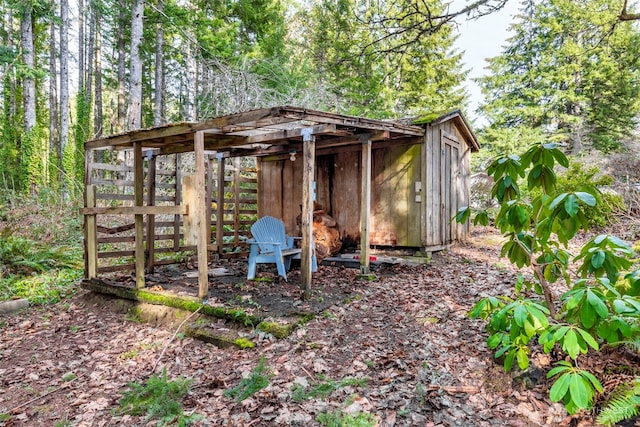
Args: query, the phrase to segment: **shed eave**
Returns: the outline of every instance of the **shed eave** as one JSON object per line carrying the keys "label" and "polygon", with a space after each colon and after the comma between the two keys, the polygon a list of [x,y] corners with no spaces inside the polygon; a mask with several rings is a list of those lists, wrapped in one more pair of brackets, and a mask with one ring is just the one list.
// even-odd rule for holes
{"label": "shed eave", "polygon": [[463,137],[469,144],[473,152],[476,152],[480,150],[480,145],[474,132],[460,109],[456,109],[436,117],[436,118],[423,121],[418,119],[414,122],[426,125],[436,125],[451,120],[455,120],[459,125],[460,131]]}

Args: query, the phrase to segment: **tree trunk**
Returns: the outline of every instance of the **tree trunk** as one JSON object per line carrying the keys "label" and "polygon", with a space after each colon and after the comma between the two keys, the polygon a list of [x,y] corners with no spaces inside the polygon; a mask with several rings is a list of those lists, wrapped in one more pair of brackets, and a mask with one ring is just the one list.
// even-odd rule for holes
{"label": "tree trunk", "polygon": [[133,0],[132,11],[131,31],[130,68],[130,99],[129,103],[130,107],[128,122],[128,130],[141,128],[142,85],[142,61],[140,55],[140,47],[143,36],[143,26],[144,4],[144,0]]}
{"label": "tree trunk", "polygon": [[[8,114],[9,124],[13,129],[18,127],[16,120],[18,107],[16,101],[16,81],[15,68],[12,68],[12,72],[10,75],[8,85],[8,105],[9,103]],[[17,41],[14,38],[15,18],[10,8],[7,13],[7,41],[6,45],[15,49]]]}
{"label": "tree trunk", "polygon": [[[22,15],[21,24],[21,41],[22,57],[24,64],[29,71],[34,70],[35,66],[35,56],[33,16],[31,8],[26,8]],[[26,133],[30,132],[36,125],[36,90],[34,77],[29,73],[23,77],[24,125],[24,129]]]}
{"label": "tree trunk", "polygon": [[[85,93],[84,93],[86,105],[89,110],[88,113],[90,118],[91,112],[92,89],[94,74],[95,42],[97,25],[96,27],[94,8],[95,10],[95,1],[87,2],[89,22],[87,29],[88,33],[87,55],[86,62],[86,76]],[[91,131],[87,128],[87,135]]]}
{"label": "tree trunk", "polygon": [[125,96],[126,76],[126,59],[124,31],[126,23],[126,16],[125,12],[126,4],[125,0],[118,0],[118,17],[117,40],[117,53],[118,57],[117,72],[117,132],[121,132],[125,130],[126,112]]}
{"label": "tree trunk", "polygon": [[84,88],[85,82],[85,49],[84,18],[85,11],[84,0],[78,0],[78,68],[78,86],[80,89]]}
{"label": "tree trunk", "polygon": [[192,121],[196,120],[195,92],[196,80],[196,66],[197,66],[192,43],[190,41],[186,43],[186,69],[185,92],[185,101],[184,120],[188,121]]}
{"label": "tree trunk", "polygon": [[[164,33],[162,23],[158,21],[156,28],[156,40],[155,63],[155,83],[154,106],[154,127],[163,124],[163,104],[164,82]],[[157,9],[161,19],[163,13],[164,5],[163,0],[158,0]]]}
{"label": "tree trunk", "polygon": [[64,182],[62,163],[63,154],[68,143],[69,139],[69,68],[68,63],[69,53],[68,44],[69,18],[69,9],[68,0],[60,0],[60,15],[61,19],[60,42],[60,143],[58,149],[58,155],[60,163],[61,182]]}
{"label": "tree trunk", "polygon": [[[101,137],[103,130],[103,118],[102,77],[101,67],[102,41],[100,31],[96,31],[95,40],[95,63],[94,67],[95,73],[95,86],[94,121],[94,137]],[[96,29],[100,28],[101,20],[100,11],[96,7],[93,12],[95,16]]]}
{"label": "tree trunk", "polygon": [[58,155],[59,151],[59,118],[58,85],[57,81],[58,77],[57,66],[56,24],[52,22],[50,25],[50,35],[49,74],[49,161],[51,165],[56,167],[49,167],[50,173],[49,178],[51,185],[55,181],[60,182],[58,173],[53,173],[56,169],[60,171],[61,157]]}

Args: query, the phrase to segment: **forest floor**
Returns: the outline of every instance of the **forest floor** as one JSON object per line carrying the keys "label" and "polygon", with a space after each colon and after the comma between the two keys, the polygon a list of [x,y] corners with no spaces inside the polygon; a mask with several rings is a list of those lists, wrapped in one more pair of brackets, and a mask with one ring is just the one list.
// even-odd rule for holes
{"label": "forest floor", "polygon": [[[435,255],[428,265],[390,265],[376,271],[376,279],[371,281],[357,279],[357,270],[323,266],[314,275],[315,297],[307,304],[322,303],[320,314],[284,340],[263,334],[252,337],[257,345],[254,349],[221,348],[175,333],[177,325],[139,323],[114,308],[114,300],[81,290],[72,298],[51,306],[35,307],[0,319],[0,414],[5,414],[3,426],[117,426],[146,425],[145,417],[118,414],[118,401],[131,382],[144,384],[151,374],[165,369],[169,378],[184,377],[192,379],[191,390],[183,402],[186,414],[200,414],[203,418],[194,425],[231,426],[316,426],[321,413],[371,414],[380,426],[595,426],[594,412],[568,416],[562,405],[550,402],[547,392],[549,385],[545,375],[554,359],[538,351],[532,355],[532,365],[527,371],[506,373],[486,345],[485,322],[467,318],[467,312],[481,296],[511,294],[518,273],[499,257],[500,235],[489,229],[477,229],[469,242]],[[607,387],[637,373],[640,362],[631,355],[602,351],[598,360],[586,357],[584,363]],[[240,403],[223,395],[253,372],[262,358],[268,371],[269,385]],[[268,289],[276,299],[299,295],[299,278],[294,272],[288,283],[270,283]],[[241,291],[256,302],[256,308],[267,303],[251,293],[259,288],[248,286]],[[627,366],[627,373],[611,374],[610,366]],[[326,393],[295,394],[304,387]]]}

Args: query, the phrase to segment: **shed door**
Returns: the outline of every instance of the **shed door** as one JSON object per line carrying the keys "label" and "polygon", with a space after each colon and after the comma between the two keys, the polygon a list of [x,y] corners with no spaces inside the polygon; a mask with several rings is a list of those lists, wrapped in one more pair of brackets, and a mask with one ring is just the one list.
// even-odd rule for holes
{"label": "shed door", "polygon": [[455,136],[442,131],[441,138],[442,147],[441,154],[441,169],[442,173],[440,198],[441,202],[440,209],[440,218],[442,243],[449,244],[457,238],[457,222],[452,220],[459,208],[459,195],[461,191],[460,184],[460,143]]}

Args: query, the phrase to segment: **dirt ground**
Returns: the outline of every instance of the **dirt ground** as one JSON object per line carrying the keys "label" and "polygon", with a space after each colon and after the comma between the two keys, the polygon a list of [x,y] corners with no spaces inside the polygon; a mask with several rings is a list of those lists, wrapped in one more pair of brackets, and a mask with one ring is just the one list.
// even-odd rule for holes
{"label": "dirt ground", "polygon": [[[552,361],[546,354],[533,355],[533,366],[526,372],[505,373],[485,344],[484,322],[470,319],[465,314],[482,295],[510,294],[516,275],[498,255],[499,235],[477,231],[470,242],[434,256],[429,265],[390,265],[377,270],[375,281],[357,279],[357,270],[323,266],[314,275],[314,295],[310,302],[301,302],[298,273],[291,273],[289,282],[244,282],[242,267],[225,264],[210,266],[235,272],[212,281],[212,301],[220,304],[240,299],[247,309],[277,313],[313,311],[318,315],[287,338],[278,340],[265,333],[250,337],[258,344],[253,350],[224,349],[176,334],[176,326],[139,323],[127,317],[112,299],[99,297],[87,291],[80,291],[74,298],[49,307],[32,308],[0,319],[0,413],[8,413],[12,416],[0,426],[120,426],[147,425],[143,417],[122,416],[115,413],[121,394],[130,382],[144,383],[151,374],[165,368],[170,378],[181,376],[193,379],[192,390],[183,403],[187,414],[196,413],[205,417],[195,425],[212,426],[312,426],[319,414],[339,410],[347,413],[370,412],[381,426],[522,426],[595,425],[591,414],[568,417],[563,407],[548,400],[545,373]],[[262,356],[270,372],[269,385],[241,403],[223,396],[223,392],[235,386],[255,368]],[[340,387],[326,396],[297,401],[291,398],[296,386],[313,386],[327,380],[338,381],[347,378],[365,379],[364,385]],[[593,362],[593,372],[603,381],[607,362]],[[618,361],[637,373],[638,361],[630,357]],[[192,281],[186,276],[173,284],[196,290]],[[149,284],[166,283],[160,272]]]}

